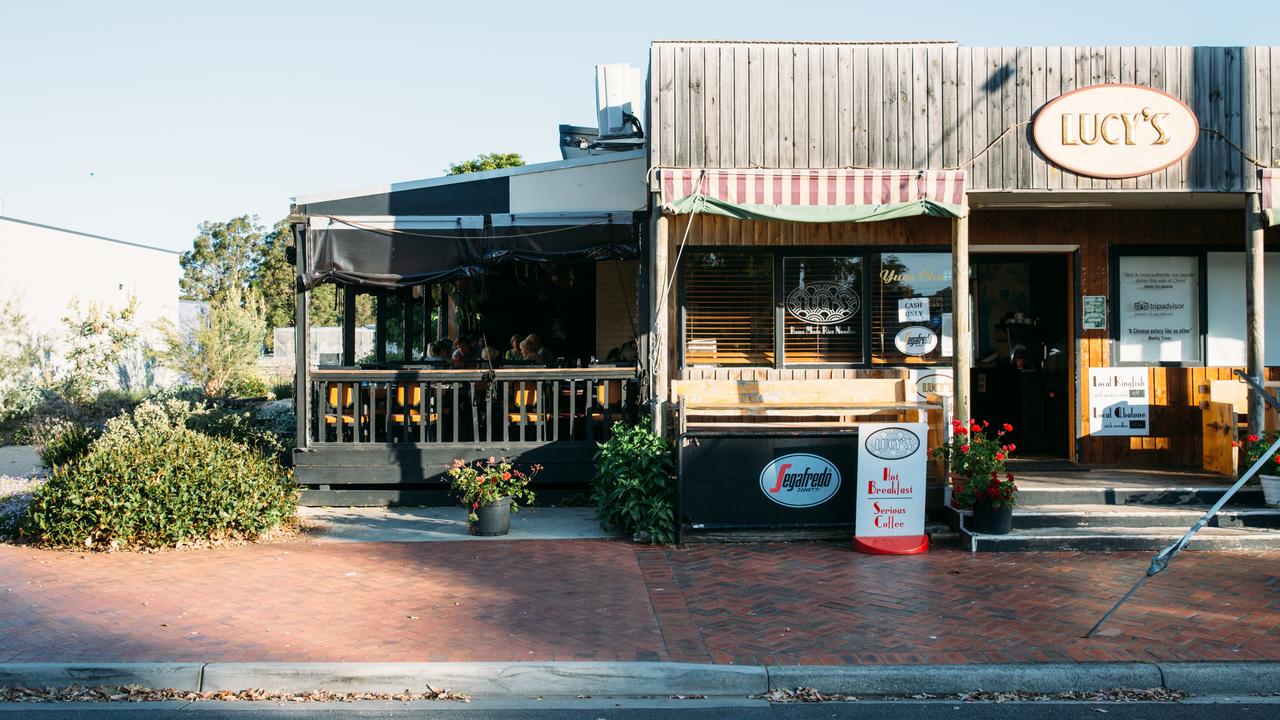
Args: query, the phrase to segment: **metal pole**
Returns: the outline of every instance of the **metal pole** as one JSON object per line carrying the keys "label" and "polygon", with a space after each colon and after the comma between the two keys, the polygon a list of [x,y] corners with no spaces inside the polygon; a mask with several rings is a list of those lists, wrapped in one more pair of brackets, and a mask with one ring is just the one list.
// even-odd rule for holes
{"label": "metal pole", "polygon": [[[1240,488],[1250,480],[1280,449],[1280,437],[1270,447],[1219,499],[1216,503],[1197,520],[1182,537],[1162,550],[1154,556],[1146,573],[1083,637],[1091,638],[1111,615],[1125,602],[1149,579],[1168,567],[1174,556],[1185,548],[1199,530],[1207,526],[1210,521]],[[1266,393],[1264,388],[1244,372],[1237,369],[1236,373],[1251,386],[1251,396],[1256,392],[1268,404],[1280,411],[1280,402]]]}

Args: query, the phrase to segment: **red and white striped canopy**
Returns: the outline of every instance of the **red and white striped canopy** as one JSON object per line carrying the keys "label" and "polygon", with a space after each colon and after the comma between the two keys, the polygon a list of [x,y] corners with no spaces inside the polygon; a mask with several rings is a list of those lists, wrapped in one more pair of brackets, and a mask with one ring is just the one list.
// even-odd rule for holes
{"label": "red and white striped canopy", "polygon": [[799,206],[871,206],[898,205],[925,200],[948,206],[965,206],[965,171],[959,170],[808,169],[784,170],[736,169],[676,169],[660,168],[658,177],[663,205],[670,205],[685,197],[700,195],[736,205]]}

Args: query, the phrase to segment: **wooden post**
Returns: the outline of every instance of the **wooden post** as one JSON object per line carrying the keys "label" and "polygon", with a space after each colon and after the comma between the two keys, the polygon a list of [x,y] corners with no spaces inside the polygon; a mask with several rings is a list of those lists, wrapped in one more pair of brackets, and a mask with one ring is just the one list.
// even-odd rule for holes
{"label": "wooden post", "polygon": [[387,339],[387,319],[388,307],[386,291],[378,290],[376,296],[375,341],[375,363],[386,363]]}
{"label": "wooden post", "polygon": [[[653,301],[649,304],[652,310],[650,325],[652,329],[650,357],[651,364],[651,403],[654,433],[664,434],[670,383],[669,354],[671,330],[668,320],[671,314],[672,291],[667,293],[667,298],[663,298],[669,272],[669,242],[670,220],[656,208],[657,219],[653,224],[653,240],[650,251],[650,284]],[[655,208],[659,205],[655,199]]]}
{"label": "wooden post", "polygon": [[349,367],[355,365],[356,355],[356,336],[357,308],[356,299],[357,295],[355,287],[349,285],[342,288],[343,295],[342,364]]}
{"label": "wooden post", "polygon": [[295,244],[295,380],[296,446],[297,450],[308,450],[310,443],[309,435],[310,409],[309,374],[309,317],[308,306],[309,294],[302,281],[307,265],[306,226],[303,222],[292,225]]}
{"label": "wooden post", "polygon": [[952,241],[953,331],[953,377],[954,394],[953,403],[954,413],[953,418],[965,423],[971,417],[970,394],[970,381],[972,365],[972,343],[970,317],[969,266],[969,220],[966,216],[954,220]]}
{"label": "wooden post", "polygon": [[412,361],[416,343],[415,330],[413,321],[414,307],[414,301],[411,288],[405,288],[399,294],[401,299],[403,324],[402,349],[401,359],[406,362]]}
{"label": "wooden post", "polygon": [[[1246,252],[1245,256],[1246,340],[1247,373],[1261,386],[1265,381],[1264,312],[1265,279],[1264,230],[1261,209],[1261,197],[1259,193],[1250,193],[1246,200]],[[1248,403],[1248,424],[1250,433],[1262,435],[1265,425],[1266,404],[1261,394],[1250,388]]]}

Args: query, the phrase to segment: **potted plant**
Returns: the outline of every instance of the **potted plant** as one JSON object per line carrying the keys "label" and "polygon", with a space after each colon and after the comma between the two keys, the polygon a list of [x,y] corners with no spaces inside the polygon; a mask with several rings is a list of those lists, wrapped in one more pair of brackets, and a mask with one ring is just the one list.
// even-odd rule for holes
{"label": "potted plant", "polygon": [[1013,430],[1013,425],[1005,423],[990,436],[990,422],[970,420],[967,425],[955,419],[952,424],[952,437],[947,443],[933,450],[933,455],[947,463],[952,478],[953,500],[959,508],[972,507],[971,531],[985,534],[1006,534],[1011,530],[1013,509],[1017,501],[1017,488],[1013,474],[1006,472],[1005,462],[1016,449],[1016,445],[1002,442],[1003,435]]}
{"label": "potted plant", "polygon": [[[1234,442],[1233,445],[1242,451],[1238,466],[1240,475],[1246,472],[1272,445],[1280,434],[1273,432],[1262,436],[1251,434],[1243,441]],[[1257,476],[1262,487],[1264,496],[1264,502],[1271,506],[1280,506],[1280,454],[1276,454],[1272,462],[1264,465]]]}
{"label": "potted plant", "polygon": [[528,504],[534,501],[534,492],[528,487],[535,475],[542,469],[540,465],[533,465],[527,473],[521,472],[506,458],[499,459],[491,457],[486,461],[477,461],[470,463],[456,458],[448,470],[451,491],[463,505],[469,507],[468,521],[471,532],[476,535],[489,536],[504,535],[509,532],[511,514],[517,512],[521,503]]}

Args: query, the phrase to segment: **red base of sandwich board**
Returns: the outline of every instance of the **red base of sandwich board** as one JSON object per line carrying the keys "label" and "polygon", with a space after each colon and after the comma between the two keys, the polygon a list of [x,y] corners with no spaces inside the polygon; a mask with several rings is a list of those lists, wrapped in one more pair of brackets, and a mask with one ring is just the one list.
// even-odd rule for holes
{"label": "red base of sandwich board", "polygon": [[854,536],[852,541],[853,549],[860,552],[872,554],[916,554],[926,552],[929,546],[929,540],[927,534],[918,536],[862,537]]}

